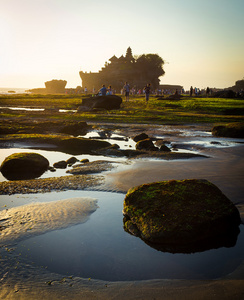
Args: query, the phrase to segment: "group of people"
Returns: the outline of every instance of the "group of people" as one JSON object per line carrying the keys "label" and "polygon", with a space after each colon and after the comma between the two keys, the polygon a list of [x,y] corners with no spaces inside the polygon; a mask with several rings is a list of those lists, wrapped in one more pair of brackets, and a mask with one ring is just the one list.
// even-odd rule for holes
{"label": "group of people", "polygon": [[99,91],[101,95],[101,96],[112,95],[113,93],[111,85],[110,85],[107,89],[104,84],[101,89]]}
{"label": "group of people", "polygon": [[[99,92],[101,96],[112,95],[113,93],[111,85],[107,88],[103,85]],[[124,85],[123,88],[123,92],[125,96],[125,100],[128,101],[129,101],[130,90],[130,86],[127,81]],[[151,93],[151,85],[149,82],[144,88],[143,90],[145,94],[145,98],[146,102],[148,102],[150,93]]]}
{"label": "group of people", "polygon": [[[144,88],[143,90],[145,94],[145,98],[146,102],[148,102],[150,93],[151,93],[151,85],[149,82]],[[129,82],[125,82],[125,84],[123,88],[123,89],[126,99],[127,102],[129,99],[130,91],[130,87],[128,83]]]}

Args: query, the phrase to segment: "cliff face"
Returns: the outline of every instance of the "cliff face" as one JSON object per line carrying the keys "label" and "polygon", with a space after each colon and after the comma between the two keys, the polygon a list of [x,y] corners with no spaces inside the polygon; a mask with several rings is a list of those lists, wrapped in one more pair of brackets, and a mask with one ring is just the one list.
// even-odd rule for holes
{"label": "cliff face", "polygon": [[67,83],[67,81],[63,80],[51,80],[53,81],[49,81],[45,82],[46,92],[49,93],[64,93],[65,91],[65,87]]}

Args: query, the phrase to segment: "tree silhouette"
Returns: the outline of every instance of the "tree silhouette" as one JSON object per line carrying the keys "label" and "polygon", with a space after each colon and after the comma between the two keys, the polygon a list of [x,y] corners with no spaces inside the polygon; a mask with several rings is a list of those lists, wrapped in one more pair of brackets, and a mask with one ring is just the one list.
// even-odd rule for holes
{"label": "tree silhouette", "polygon": [[159,79],[157,78],[165,74],[165,72],[163,69],[164,61],[159,55],[155,54],[144,54],[140,56],[139,56],[136,61],[136,68],[137,70],[141,75],[143,77],[154,86],[157,86],[159,83]]}

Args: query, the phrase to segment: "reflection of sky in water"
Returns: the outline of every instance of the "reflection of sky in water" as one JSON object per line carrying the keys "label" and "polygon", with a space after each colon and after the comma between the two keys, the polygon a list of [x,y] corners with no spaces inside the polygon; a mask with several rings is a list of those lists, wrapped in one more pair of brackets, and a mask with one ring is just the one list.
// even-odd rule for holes
{"label": "reflection of sky in water", "polygon": [[[6,157],[14,153],[27,152],[38,153],[42,155],[49,160],[50,167],[51,166],[56,162],[69,159],[72,155],[56,151],[52,151],[21,148],[12,148],[8,149],[0,149],[0,165]],[[87,159],[91,162],[93,161],[100,160],[104,160],[116,162],[124,162],[128,159],[124,158],[119,158],[109,157],[94,155],[83,154],[81,155],[75,155],[75,156],[78,160]],[[68,167],[65,169],[55,169],[57,170],[55,172],[47,171],[39,178],[45,178],[72,175],[65,172],[73,167]],[[6,181],[6,180],[2,175],[0,172],[0,181]]]}
{"label": "reflection of sky in water", "polygon": [[[220,148],[237,146],[241,143],[243,143],[243,139],[231,138],[222,138],[212,137],[211,132],[203,131],[194,131],[194,129],[183,129],[166,126],[162,126],[167,135],[155,135],[154,138],[163,139],[165,143],[171,150],[173,152],[198,154],[203,148]],[[11,143],[16,148],[0,149],[0,165],[4,159],[11,154],[21,152],[35,152],[42,155],[48,159],[51,167],[56,162],[69,159],[72,155],[56,151],[41,150],[31,149],[31,146],[23,143]],[[100,139],[104,141],[107,141],[111,144],[117,144],[122,150],[131,149],[135,149],[136,143],[130,138],[126,138],[125,136],[113,133],[110,131],[102,130],[104,131],[95,131],[89,132],[85,135],[79,137],[87,138]],[[79,160],[84,159],[89,159],[89,161],[101,160],[118,161],[126,162],[127,158],[125,157],[107,157],[100,155],[88,155],[78,155],[74,156]],[[56,172],[52,172],[48,171],[43,174],[41,178],[55,177],[69,175],[65,172],[72,167],[68,167],[65,169],[56,169]],[[6,180],[0,173],[0,181]],[[32,147],[37,147],[34,143]],[[39,144],[40,147],[46,145]]]}
{"label": "reflection of sky in water", "polygon": [[101,137],[101,134],[103,137],[104,133],[103,132],[99,133],[100,132],[90,132],[85,135],[81,137],[88,138],[93,138],[97,139],[99,138],[112,144],[116,144],[119,145],[120,149],[124,150],[125,149],[135,149],[135,147],[136,143],[131,139],[130,138],[126,139],[124,136],[112,133],[112,134],[107,135],[105,132],[106,138],[102,138]]}
{"label": "reflection of sky in water", "polygon": [[[188,130],[175,129],[171,127],[163,126],[166,132],[172,132],[172,136],[155,135],[154,137],[156,138],[165,140],[165,144],[174,152],[183,153],[190,153],[197,154],[204,148],[216,148],[233,147],[243,143],[243,139],[227,138],[222,138],[212,137],[211,132]],[[14,143],[14,148],[0,149],[0,165],[7,156],[13,153],[24,152],[35,152],[41,154],[49,160],[51,166],[56,162],[69,159],[72,155],[56,151],[41,150],[31,149],[31,146],[20,143]],[[103,130],[105,131],[92,131],[81,137],[88,138],[100,139],[104,141],[107,141],[111,144],[117,144],[122,150],[131,149],[135,149],[136,143],[130,138],[117,134],[112,133],[109,131]],[[124,157],[107,157],[100,155],[83,155],[76,155],[77,160],[86,159],[90,161],[100,160],[119,161],[125,162],[128,158]],[[56,172],[46,171],[40,178],[54,177],[68,175],[66,171],[72,167],[68,167],[65,169],[56,169]],[[0,181],[6,180],[0,173]],[[37,145],[33,144],[33,149]]]}
{"label": "reflection of sky in water", "polygon": [[16,110],[29,111],[43,111],[46,109],[42,108],[31,108],[17,107],[0,107],[0,109],[5,109],[7,108],[12,110]]}
{"label": "reflection of sky in water", "polygon": [[[236,246],[231,248],[222,248],[210,250],[204,252],[191,254],[175,254],[158,251],[145,244],[142,240],[127,233],[123,229],[123,217],[122,213],[124,194],[103,192],[75,191],[29,195],[22,195],[23,199],[19,199],[16,195],[9,196],[9,200],[17,203],[24,200],[26,204],[29,201],[40,201],[42,202],[73,197],[90,197],[98,199],[98,204],[99,208],[91,215],[89,220],[83,224],[73,226],[62,230],[57,230],[41,235],[24,240],[16,245],[14,252],[21,255],[20,257],[27,259],[27,263],[45,267],[50,271],[62,274],[78,276],[95,279],[114,280],[136,280],[166,278],[191,279],[209,279],[221,277],[235,270],[240,264],[244,258],[243,248],[244,244],[244,231],[239,236]],[[0,196],[0,204],[1,202],[3,196]]]}

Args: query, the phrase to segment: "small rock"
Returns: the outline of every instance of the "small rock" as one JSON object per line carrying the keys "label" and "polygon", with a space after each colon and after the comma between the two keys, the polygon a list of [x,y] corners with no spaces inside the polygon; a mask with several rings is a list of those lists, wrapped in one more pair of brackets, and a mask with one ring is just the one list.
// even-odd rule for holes
{"label": "small rock", "polygon": [[52,165],[56,168],[61,169],[65,169],[67,166],[67,162],[65,161],[60,161],[55,163]]}

